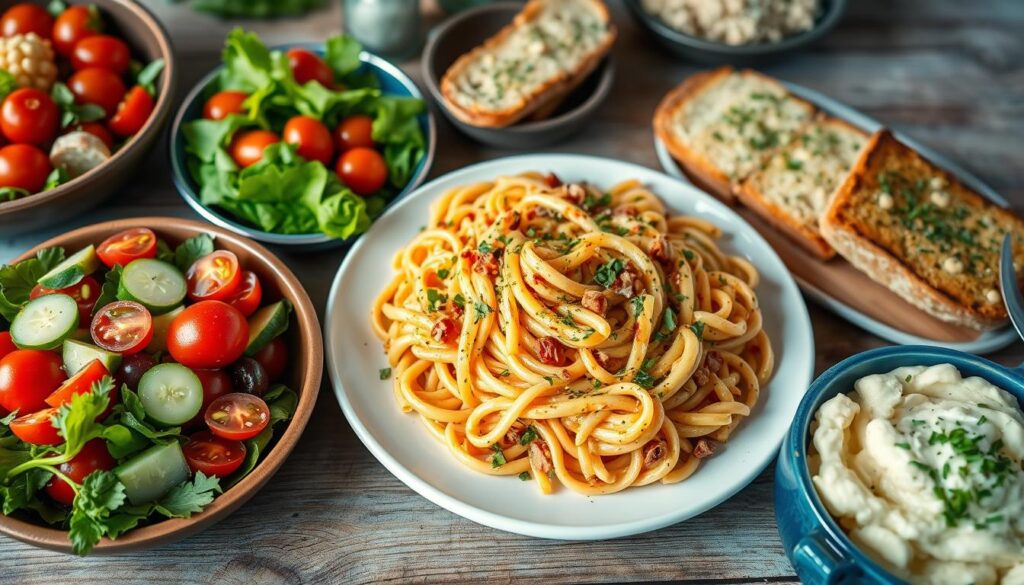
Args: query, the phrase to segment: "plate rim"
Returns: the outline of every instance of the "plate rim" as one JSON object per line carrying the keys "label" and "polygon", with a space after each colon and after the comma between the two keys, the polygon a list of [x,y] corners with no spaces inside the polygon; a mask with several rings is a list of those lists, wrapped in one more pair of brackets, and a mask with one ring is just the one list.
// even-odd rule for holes
{"label": "plate rim", "polygon": [[[785,431],[775,440],[769,455],[742,473],[730,489],[724,490],[696,509],[595,527],[544,523],[519,519],[490,512],[446,493],[404,466],[379,443],[364,423],[357,416],[340,379],[341,365],[334,359],[336,348],[331,334],[336,302],[340,302],[342,276],[370,239],[363,236],[348,252],[338,268],[329,290],[324,317],[323,333],[327,371],[335,396],[350,427],[362,443],[385,468],[410,489],[435,504],[466,519],[491,528],[537,538],[572,541],[592,541],[624,537],[649,532],[677,524],[715,508],[747,487],[775,460],[785,435]],[[440,184],[487,170],[500,173],[500,167],[543,156],[545,166],[556,172],[559,165],[582,164],[597,165],[610,162],[636,168],[643,172],[657,175],[684,190],[691,191],[697,199],[718,208],[747,228],[754,243],[765,247],[783,269],[781,273],[783,290],[791,286],[797,293],[794,298],[799,310],[790,318],[805,340],[808,355],[816,355],[814,332],[807,306],[796,281],[778,255],[755,229],[733,210],[709,194],[665,172],[630,161],[586,154],[558,153],[530,153],[497,158],[471,164],[441,175],[422,185],[386,211],[385,215],[399,213],[402,208],[433,190]],[[796,372],[808,387],[814,378],[815,360],[810,358],[805,372]],[[381,225],[376,221],[370,231]]]}

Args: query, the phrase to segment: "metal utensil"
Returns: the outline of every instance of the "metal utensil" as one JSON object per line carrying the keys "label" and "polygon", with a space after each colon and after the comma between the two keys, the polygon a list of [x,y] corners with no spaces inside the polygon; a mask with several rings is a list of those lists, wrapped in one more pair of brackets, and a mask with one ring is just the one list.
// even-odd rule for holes
{"label": "metal utensil", "polygon": [[1001,292],[1009,314],[1010,319],[1018,334],[1024,340],[1024,298],[1018,285],[1017,273],[1014,265],[1012,249],[1012,234],[1008,234],[1004,237],[1000,261],[1000,284]]}

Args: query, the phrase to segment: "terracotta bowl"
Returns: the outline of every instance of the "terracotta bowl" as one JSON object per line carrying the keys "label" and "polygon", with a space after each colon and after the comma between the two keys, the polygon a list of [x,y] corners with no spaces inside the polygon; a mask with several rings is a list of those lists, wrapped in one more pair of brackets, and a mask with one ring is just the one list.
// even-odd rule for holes
{"label": "terracotta bowl", "polygon": [[[171,110],[178,70],[168,34],[151,12],[139,3],[132,0],[88,0],[101,10],[107,30],[125,39],[132,49],[133,57],[146,63],[163,58],[165,67],[158,81],[155,110],[141,130],[117,151],[107,162],[77,178],[54,189],[0,204],[0,235],[13,235],[38,229],[78,215],[105,200],[129,180],[148,154],[166,123]],[[0,11],[16,3],[11,0],[0,1]],[[36,4],[47,6],[47,0],[32,0]],[[82,3],[74,0],[68,4]]]}
{"label": "terracotta bowl", "polygon": [[[44,247],[61,246],[73,251],[92,243],[97,244],[107,237],[130,227],[147,226],[173,246],[192,236],[207,233],[214,237],[216,248],[234,252],[244,267],[256,273],[263,287],[264,302],[288,297],[294,307],[291,323],[286,334],[289,344],[291,368],[285,381],[298,395],[298,405],[293,419],[287,423],[267,454],[249,475],[215,499],[203,512],[186,519],[168,519],[127,532],[115,540],[103,539],[90,554],[99,555],[133,551],[174,542],[196,533],[224,518],[252,497],[276,472],[294,448],[311,414],[320,388],[323,365],[322,337],[316,312],[303,286],[285,264],[260,245],[224,229],[195,221],[166,217],[140,217],[101,223],[80,228],[49,240],[19,256],[15,261],[25,260]],[[0,515],[0,532],[34,546],[67,553],[72,551],[66,531],[55,529],[29,519]]]}

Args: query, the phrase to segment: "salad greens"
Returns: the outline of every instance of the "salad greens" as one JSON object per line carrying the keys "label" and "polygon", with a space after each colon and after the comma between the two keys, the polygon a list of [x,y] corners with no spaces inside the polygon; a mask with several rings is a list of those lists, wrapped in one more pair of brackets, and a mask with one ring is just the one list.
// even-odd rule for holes
{"label": "salad greens", "polygon": [[[190,174],[199,185],[202,204],[216,207],[265,231],[284,234],[322,233],[341,240],[364,232],[386,203],[409,181],[416,166],[425,153],[425,140],[417,119],[425,110],[421,99],[384,95],[375,76],[360,69],[360,44],[348,36],[337,36],[326,41],[324,58],[341,90],[328,88],[315,81],[296,83],[285,53],[269,50],[256,35],[236,28],[228,35],[223,53],[224,67],[210,91],[236,90],[248,93],[245,114],[232,114],[220,120],[196,119],[182,126]],[[388,184],[380,191],[364,199],[345,186],[334,171],[318,161],[308,161],[297,154],[295,146],[281,142],[267,147],[260,162],[241,170],[227,151],[235,132],[255,127],[278,131],[295,115],[310,116],[332,129],[345,117],[364,114],[373,118],[372,135],[388,167]]]}
{"label": "salad greens", "polygon": [[191,5],[194,10],[207,13],[226,18],[272,18],[284,16],[297,16],[325,6],[327,0],[193,0]]}

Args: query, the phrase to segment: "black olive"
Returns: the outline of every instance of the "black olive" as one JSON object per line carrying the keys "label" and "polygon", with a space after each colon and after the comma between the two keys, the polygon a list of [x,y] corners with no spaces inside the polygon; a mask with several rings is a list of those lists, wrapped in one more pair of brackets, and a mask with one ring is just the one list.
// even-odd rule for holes
{"label": "black olive", "polygon": [[157,364],[156,359],[151,355],[145,352],[142,352],[131,355],[125,356],[122,361],[115,377],[119,383],[127,384],[130,389],[137,389],[139,381],[146,372]]}
{"label": "black olive", "polygon": [[230,375],[235,392],[243,392],[259,396],[265,394],[269,387],[269,378],[264,368],[259,362],[252,358],[248,357],[244,357],[230,366]]}

